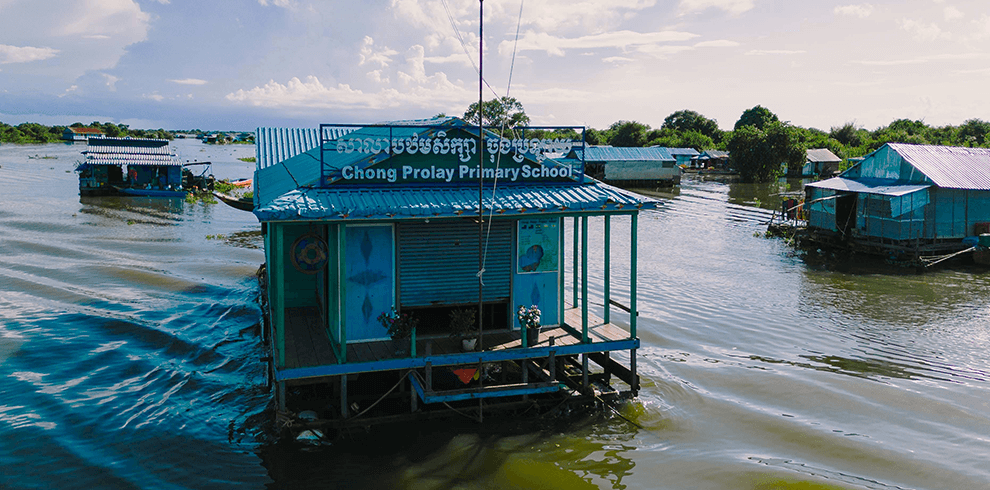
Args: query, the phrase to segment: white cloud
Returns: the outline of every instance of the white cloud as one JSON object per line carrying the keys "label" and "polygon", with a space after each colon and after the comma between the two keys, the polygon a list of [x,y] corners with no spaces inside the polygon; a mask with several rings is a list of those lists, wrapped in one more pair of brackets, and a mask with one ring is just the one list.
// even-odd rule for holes
{"label": "white cloud", "polygon": [[943,10],[945,20],[948,21],[959,19],[964,17],[964,14],[958,9],[952,6],[948,6]]}
{"label": "white cloud", "polygon": [[635,59],[626,57],[614,56],[610,57],[602,58],[602,61],[608,63],[621,63],[632,62],[636,61]]}
{"label": "white cloud", "polygon": [[857,17],[862,19],[870,16],[874,9],[872,4],[866,4],[850,5],[836,6],[833,11],[836,14]]}
{"label": "white cloud", "polygon": [[441,73],[428,77],[417,78],[416,74],[400,73],[404,91],[393,88],[386,88],[374,93],[351,88],[349,84],[338,84],[334,86],[324,86],[316,76],[307,76],[304,81],[295,76],[284,84],[271,80],[265,85],[246,90],[240,89],[225,96],[228,101],[255,106],[273,108],[294,109],[298,111],[335,109],[371,109],[375,110],[399,107],[435,108],[439,105],[462,105],[473,99],[476,93],[448,82],[445,75]]}
{"label": "white cloud", "polygon": [[49,59],[56,56],[60,51],[52,48],[42,48],[27,46],[22,47],[0,44],[0,64],[19,63]]}
{"label": "white cloud", "polygon": [[77,5],[67,23],[57,27],[59,36],[76,36],[92,39],[108,39],[120,37],[128,38],[137,37],[137,41],[146,40],[150,15],[142,11],[136,2],[129,0],[84,0]]}
{"label": "white cloud", "polygon": [[273,5],[275,6],[287,8],[293,6],[294,4],[293,0],[258,0],[259,4],[263,6]]}
{"label": "white cloud", "polygon": [[902,29],[911,33],[919,40],[924,41],[933,41],[943,37],[948,37],[948,35],[943,33],[940,27],[935,24],[925,24],[921,22],[909,19],[902,19],[899,24]]}
{"label": "white cloud", "polygon": [[649,44],[649,45],[636,46],[636,51],[642,53],[658,58],[664,58],[671,55],[688,51],[695,49],[693,46],[677,45],[663,45]]}
{"label": "white cloud", "polygon": [[978,39],[982,39],[990,36],[990,15],[985,14],[979,19],[973,21],[975,29],[974,36]]}
{"label": "white cloud", "polygon": [[184,85],[204,85],[208,83],[206,80],[191,78],[187,78],[185,79],[169,79],[166,81],[173,83]]}
{"label": "white cloud", "polygon": [[160,102],[165,99],[164,96],[163,96],[159,94],[155,93],[153,94],[143,94],[142,97],[145,98],[154,100],[158,102]]}
{"label": "white cloud", "polygon": [[[663,31],[651,33],[641,33],[625,30],[571,38],[558,37],[544,32],[527,31],[518,41],[517,51],[543,51],[552,56],[564,56],[564,49],[623,48],[634,48],[640,51],[648,52],[652,46],[667,42],[686,41],[699,36],[693,33],[673,31]],[[513,41],[503,41],[499,46],[499,52],[502,53],[512,49]]]}
{"label": "white cloud", "polygon": [[384,69],[391,63],[393,55],[394,56],[400,53],[387,47],[383,47],[377,50],[374,44],[374,39],[366,35],[362,41],[359,58],[360,58],[359,65],[372,64],[377,64]]}
{"label": "white cloud", "polygon": [[78,90],[78,86],[76,85],[72,85],[62,93],[56,96],[60,98],[64,97],[70,93],[74,92]]}
{"label": "white cloud", "polygon": [[740,45],[740,43],[735,41],[727,40],[717,40],[699,42],[693,46],[699,48],[708,47],[736,47]]}
{"label": "white cloud", "polygon": [[930,60],[921,58],[915,59],[889,60],[858,60],[852,61],[850,63],[867,66],[895,66],[919,64],[927,63]]}
{"label": "white cloud", "polygon": [[116,82],[120,80],[119,77],[103,73],[102,75],[104,78],[106,86],[112,91],[117,91],[115,86]]}
{"label": "white cloud", "polygon": [[[607,2],[596,0],[545,0],[538,2],[529,2],[524,5],[522,21],[524,27],[540,31],[561,32],[565,30],[573,30],[574,32],[597,33],[616,29],[623,21],[636,16],[641,11],[654,7],[658,3],[654,0],[614,0]],[[515,26],[519,13],[516,2],[490,2],[494,4],[503,3],[507,4],[502,11],[498,12],[499,19]],[[475,19],[477,18],[477,7],[473,9]],[[477,2],[468,2],[473,7]],[[490,9],[486,3],[486,12]]]}
{"label": "white cloud", "polygon": [[681,0],[680,5],[681,11],[689,12],[702,11],[711,8],[715,8],[724,10],[732,14],[740,14],[752,9],[755,5],[755,0]]}
{"label": "white cloud", "polygon": [[747,52],[746,51],[745,55],[753,56],[772,55],[789,55],[802,54],[807,52],[803,50],[751,50]]}
{"label": "white cloud", "polygon": [[933,62],[944,62],[982,60],[990,59],[990,54],[979,52],[970,52],[968,53],[945,53],[937,55],[919,57],[895,60],[860,60],[852,61],[850,63],[867,66],[895,66],[923,64]]}

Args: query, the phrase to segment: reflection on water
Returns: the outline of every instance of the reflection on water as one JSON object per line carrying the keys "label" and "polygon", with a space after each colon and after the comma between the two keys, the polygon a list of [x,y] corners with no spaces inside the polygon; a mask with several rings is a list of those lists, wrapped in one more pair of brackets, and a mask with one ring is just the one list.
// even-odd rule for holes
{"label": "reflection on water", "polygon": [[[643,388],[639,398],[621,407],[622,418],[609,409],[525,423],[526,414],[478,424],[464,419],[350,433],[318,448],[275,439],[259,327],[255,272],[264,259],[260,227],[253,215],[218,204],[131,197],[79,198],[74,163],[84,145],[0,146],[0,393],[0,436],[14,444],[0,445],[0,487],[115,488],[589,488],[796,489],[989,488],[990,474],[985,468],[989,427],[990,276],[986,270],[966,267],[917,272],[852,256],[795,251],[779,240],[758,237],[783,197],[801,185],[793,182],[757,186],[688,175],[677,189],[648,192],[664,200],[664,207],[639,216],[639,366]],[[253,147],[212,147],[188,140],[178,145],[192,159],[213,161],[217,178],[249,177],[252,166],[236,158],[253,155]],[[628,276],[629,218],[612,218],[612,294],[623,304]],[[591,310],[601,314],[604,221],[591,219]],[[26,158],[34,154],[59,156],[47,161]],[[612,310],[613,321],[628,321],[624,313]]]}

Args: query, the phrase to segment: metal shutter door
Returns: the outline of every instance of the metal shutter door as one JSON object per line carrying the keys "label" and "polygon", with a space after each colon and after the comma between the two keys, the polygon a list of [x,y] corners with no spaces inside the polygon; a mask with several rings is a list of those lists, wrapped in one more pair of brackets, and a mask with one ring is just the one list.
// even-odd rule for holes
{"label": "metal shutter door", "polygon": [[[476,223],[466,222],[460,223],[441,222],[431,223],[400,224],[398,228],[399,240],[399,258],[400,304],[404,307],[418,307],[438,305],[451,305],[476,303],[478,299],[478,227]],[[513,220],[497,220],[492,222],[484,276],[484,302],[506,301],[510,298]]]}

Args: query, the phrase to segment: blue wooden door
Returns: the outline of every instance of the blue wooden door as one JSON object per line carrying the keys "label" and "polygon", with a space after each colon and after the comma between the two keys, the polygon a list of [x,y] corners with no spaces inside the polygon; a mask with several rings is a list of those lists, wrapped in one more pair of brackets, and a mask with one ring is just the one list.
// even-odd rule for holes
{"label": "blue wooden door", "polygon": [[391,225],[375,225],[363,226],[346,226],[345,247],[345,273],[344,316],[347,343],[388,338],[387,332],[377,319],[380,314],[390,310],[395,301],[394,272],[394,252],[393,229]]}

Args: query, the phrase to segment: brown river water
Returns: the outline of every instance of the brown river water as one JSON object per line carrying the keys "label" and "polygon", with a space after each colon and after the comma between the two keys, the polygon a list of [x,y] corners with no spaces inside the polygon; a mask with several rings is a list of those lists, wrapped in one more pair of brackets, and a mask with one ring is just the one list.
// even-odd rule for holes
{"label": "brown river water", "polygon": [[[689,174],[674,192],[660,195],[666,205],[639,217],[639,367],[644,386],[638,398],[614,412],[575,413],[550,420],[424,423],[351,434],[319,447],[274,439],[263,363],[255,271],[263,259],[259,224],[253,215],[218,204],[142,198],[79,198],[74,168],[84,144],[1,145],[0,150],[0,488],[349,488],[918,489],[990,489],[990,271],[963,263],[920,273],[860,257],[792,249],[778,239],[760,238],[781,191],[799,189],[800,181],[759,186],[704,180]],[[174,143],[185,160],[212,160],[217,178],[249,177],[254,165],[236,159],[254,154],[254,146],[208,146],[193,140]],[[613,220],[613,279],[628,276],[628,221]],[[601,256],[591,256],[592,303],[602,303]],[[591,220],[592,251],[601,249],[602,221]],[[613,312],[614,322],[629,319]]]}

